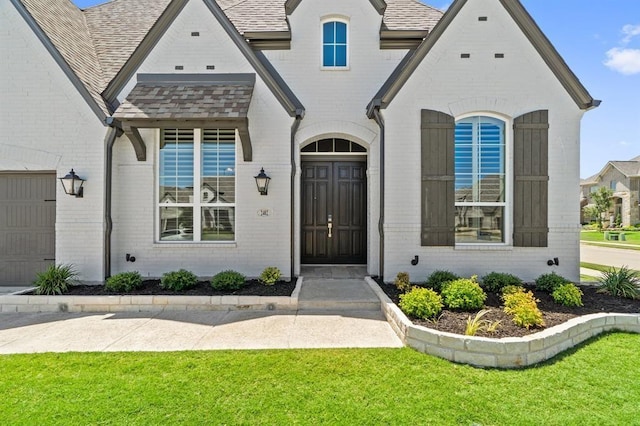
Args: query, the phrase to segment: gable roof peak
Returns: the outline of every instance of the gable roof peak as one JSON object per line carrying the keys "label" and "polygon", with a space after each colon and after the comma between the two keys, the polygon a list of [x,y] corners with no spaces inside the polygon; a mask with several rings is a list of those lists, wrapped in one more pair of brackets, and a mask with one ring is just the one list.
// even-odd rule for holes
{"label": "gable roof peak", "polygon": [[[580,109],[588,110],[599,106],[601,101],[593,99],[586,89],[565,62],[526,10],[518,0],[494,0],[499,1],[571,97]],[[409,52],[411,58],[400,63],[394,72],[371,101],[368,106],[368,116],[372,119],[374,107],[386,108],[415,71],[468,2],[468,0],[455,0],[428,35],[413,53]]]}

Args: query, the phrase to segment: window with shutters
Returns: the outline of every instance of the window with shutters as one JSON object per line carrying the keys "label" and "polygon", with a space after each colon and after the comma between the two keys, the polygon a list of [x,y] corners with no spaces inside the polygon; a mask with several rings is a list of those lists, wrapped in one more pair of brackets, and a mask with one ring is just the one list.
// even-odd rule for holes
{"label": "window with shutters", "polygon": [[233,241],[235,237],[235,213],[236,191],[235,187],[236,153],[236,129],[161,129],[158,163],[158,192],[159,222],[158,241],[200,242],[215,241]]}
{"label": "window with shutters", "polygon": [[333,19],[322,23],[322,69],[347,69],[348,65],[348,25],[346,21]]}
{"label": "window with shutters", "polygon": [[496,118],[484,116],[473,116],[456,121],[455,128],[454,156],[455,166],[455,244],[494,243],[505,243],[505,210],[507,206],[505,122]]}

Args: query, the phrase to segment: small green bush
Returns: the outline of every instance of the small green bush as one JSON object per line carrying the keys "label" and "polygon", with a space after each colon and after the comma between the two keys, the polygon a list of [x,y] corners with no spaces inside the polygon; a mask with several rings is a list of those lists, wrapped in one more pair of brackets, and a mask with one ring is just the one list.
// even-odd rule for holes
{"label": "small green bush", "polygon": [[640,273],[629,269],[625,265],[618,270],[611,268],[602,273],[601,277],[598,279],[599,285],[598,284],[599,291],[607,293],[614,296],[632,299],[636,299],[640,298]]}
{"label": "small green bush", "polygon": [[504,296],[509,294],[516,293],[522,291],[524,291],[524,288],[521,286],[510,285],[503,288],[502,291],[503,299],[504,297]]}
{"label": "small green bush", "polygon": [[262,272],[259,278],[262,283],[266,285],[274,285],[281,277],[281,271],[276,267],[266,267]]}
{"label": "small green bush", "polygon": [[504,312],[513,316],[513,321],[517,326],[526,328],[528,329],[533,326],[544,326],[544,322],[541,311],[537,308],[537,301],[532,293],[521,288],[516,291],[513,291],[503,295],[504,306]]}
{"label": "small green bush", "polygon": [[574,307],[583,306],[582,299],[583,292],[576,286],[572,283],[568,283],[558,286],[552,293],[552,297],[555,302],[569,307]]}
{"label": "small green bush", "polygon": [[427,319],[436,317],[441,311],[443,307],[441,295],[440,297],[434,290],[419,287],[415,287],[407,293],[400,295],[400,299],[399,308],[406,314],[416,318]]}
{"label": "small green bush", "polygon": [[46,271],[37,274],[34,284],[37,287],[35,293],[41,295],[47,295],[62,294],[66,292],[69,286],[73,284],[78,274],[75,270],[74,266],[70,264],[61,264],[59,265],[50,265]]}
{"label": "small green bush", "polygon": [[136,271],[132,271],[130,272],[125,272],[119,273],[110,277],[106,280],[105,287],[108,290],[118,292],[129,292],[141,286],[143,282],[141,275]]}
{"label": "small green bush", "polygon": [[504,287],[511,286],[522,286],[522,280],[512,274],[495,272],[491,272],[483,277],[482,280],[481,287],[487,291],[494,292],[500,292]]}
{"label": "small green bush", "polygon": [[442,290],[443,286],[445,283],[459,279],[460,277],[453,273],[449,271],[443,270],[437,270],[432,273],[428,278],[425,284],[425,287],[430,288],[438,292]]}
{"label": "small green bush", "polygon": [[476,281],[477,277],[474,276],[469,279],[461,278],[444,284],[441,294],[442,295],[444,304],[450,309],[473,310],[482,308],[486,297],[485,293]]}
{"label": "small green bush", "polygon": [[245,283],[246,277],[240,273],[232,270],[227,270],[219,273],[214,276],[211,280],[211,285],[213,289],[220,290],[236,290],[242,287]]}
{"label": "small green bush", "polygon": [[174,291],[183,291],[189,289],[197,284],[197,277],[192,273],[184,269],[179,270],[166,273],[162,276],[160,285],[162,288]]}
{"label": "small green bush", "polygon": [[410,277],[408,273],[406,272],[399,272],[396,277],[394,281],[395,286],[400,292],[404,293],[410,290],[411,286],[410,281]]}
{"label": "small green bush", "polygon": [[554,272],[548,274],[544,274],[538,277],[535,281],[536,289],[542,291],[546,292],[551,293],[559,286],[563,284],[570,283],[570,281]]}

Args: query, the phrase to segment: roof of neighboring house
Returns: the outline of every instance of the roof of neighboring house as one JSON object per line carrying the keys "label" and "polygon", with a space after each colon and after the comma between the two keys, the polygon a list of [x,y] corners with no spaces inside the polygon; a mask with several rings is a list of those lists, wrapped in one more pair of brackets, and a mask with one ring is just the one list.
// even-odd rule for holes
{"label": "roof of neighboring house", "polygon": [[139,75],[138,82],[115,113],[114,117],[124,120],[165,120],[193,119],[206,120],[220,118],[246,118],[251,100],[256,75],[233,75],[229,79],[227,75],[218,75],[212,74],[210,79],[199,79],[192,81],[184,80],[184,75],[168,75],[164,77],[180,77],[180,81],[174,78],[160,78],[156,75]]}
{"label": "roof of neighboring house", "polygon": [[[172,7],[171,14],[177,15],[186,0],[114,0],[82,10],[76,7],[71,0],[11,0],[17,8],[24,11],[23,15],[30,25],[36,24],[43,42],[50,41],[53,48],[58,51],[70,69],[84,86],[92,99],[105,116],[113,109],[113,92],[122,86],[121,82],[111,87],[127,63],[134,59],[138,63],[146,57],[146,52],[135,55],[155,27],[170,24],[174,16],[170,16],[165,23],[162,19]],[[213,13],[218,6],[240,35],[252,33],[274,33],[290,31],[285,11],[285,0],[217,0],[204,3],[217,3],[216,7],[208,4]],[[442,16],[442,12],[421,3],[417,0],[387,0],[383,18],[383,30],[405,30],[430,31]],[[302,108],[288,88],[271,88],[281,96],[291,98],[283,103],[291,110]],[[257,54],[253,59],[263,73],[277,74],[273,68],[264,63],[265,59]],[[285,85],[280,77],[274,74],[270,86]],[[154,36],[159,37],[163,32],[162,28]],[[149,48],[153,42],[144,47]]]}
{"label": "roof of neighboring house", "polygon": [[640,156],[638,156],[626,161],[611,161],[607,162],[600,172],[585,179],[581,179],[580,186],[597,184],[601,181],[602,177],[610,168],[614,168],[627,177],[640,177]]}

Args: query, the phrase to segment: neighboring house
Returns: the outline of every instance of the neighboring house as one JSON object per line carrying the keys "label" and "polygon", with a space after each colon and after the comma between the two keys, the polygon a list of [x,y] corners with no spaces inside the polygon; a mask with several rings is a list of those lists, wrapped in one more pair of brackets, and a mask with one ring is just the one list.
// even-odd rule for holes
{"label": "neighboring house", "polygon": [[580,181],[581,223],[588,223],[591,218],[585,216],[584,208],[593,204],[591,194],[602,187],[612,190],[612,206],[604,222],[612,225],[619,214],[622,226],[629,226],[640,224],[640,156],[627,161],[609,161],[598,174]]}
{"label": "neighboring house", "polygon": [[[528,280],[551,270],[578,280],[578,212],[569,201],[579,181],[579,127],[583,112],[598,106],[517,0],[455,0],[445,13],[413,0],[116,0],[82,11],[67,0],[11,0],[0,2],[1,97],[0,176],[0,284],[25,284],[47,263],[74,263],[84,281],[98,281],[121,271],[138,270],[145,278],[183,267],[205,277],[230,268],[255,277],[267,266],[278,266],[286,276],[298,275],[302,264],[366,263],[368,272],[392,280],[399,271],[408,271],[414,280],[423,280],[434,270],[444,269],[467,275],[506,270]],[[83,198],[66,195],[57,181],[72,169],[85,180]],[[262,168],[271,179],[267,196],[258,193],[254,178]],[[560,258],[559,266],[546,266],[553,257]]]}

